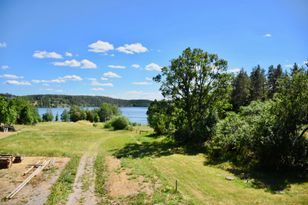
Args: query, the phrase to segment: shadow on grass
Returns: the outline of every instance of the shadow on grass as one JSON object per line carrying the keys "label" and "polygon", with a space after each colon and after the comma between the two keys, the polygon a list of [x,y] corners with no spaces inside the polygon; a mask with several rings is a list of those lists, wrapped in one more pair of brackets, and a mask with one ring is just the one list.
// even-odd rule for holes
{"label": "shadow on grass", "polygon": [[[308,174],[303,171],[279,171],[265,170],[253,168],[247,169],[249,168],[242,168],[239,166],[233,165],[221,169],[223,169],[231,173],[250,184],[252,188],[260,189],[264,189],[269,192],[277,194],[282,193],[286,189],[290,188],[291,184],[300,184],[308,182]],[[203,164],[205,165],[219,165],[227,161],[219,160],[215,161],[208,161]]]}
{"label": "shadow on grass", "polygon": [[[184,154],[193,155],[198,154],[204,152],[204,148],[200,148],[199,146],[183,146],[173,140],[166,138],[166,139],[158,141],[151,142],[131,143],[128,144],[124,147],[122,149],[114,150],[114,156],[118,158],[129,157],[134,158],[153,157],[157,157],[166,156],[174,154]],[[157,139],[162,136],[151,134],[150,134],[145,137],[148,137],[156,139]]]}
{"label": "shadow on grass", "polygon": [[305,177],[305,174],[301,172],[297,171],[288,171],[290,172],[284,171],[271,171],[255,170],[251,170],[245,174],[244,174],[238,170],[233,168],[228,170],[237,176],[244,179],[251,180],[252,187],[257,188],[265,189],[270,192],[273,193],[280,193],[284,190],[290,188],[291,184],[300,184],[304,183],[308,181],[307,174]]}

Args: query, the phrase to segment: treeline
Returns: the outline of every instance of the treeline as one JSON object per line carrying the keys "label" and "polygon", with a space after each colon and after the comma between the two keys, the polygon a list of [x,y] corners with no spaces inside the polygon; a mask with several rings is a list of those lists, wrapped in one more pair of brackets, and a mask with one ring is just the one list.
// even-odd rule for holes
{"label": "treeline", "polygon": [[22,97],[15,97],[11,99],[1,96],[0,97],[0,124],[8,125],[19,124],[34,124],[40,121],[41,120],[36,108],[26,99]]}
{"label": "treeline", "polygon": [[[34,104],[35,106],[40,107],[67,107],[75,105],[75,106],[88,107],[98,107],[103,103],[109,103],[114,104],[121,107],[148,107],[151,102],[150,100],[129,100],[117,99],[101,96],[84,96],[80,95],[76,96],[70,95],[28,95],[26,96],[22,96],[24,97]],[[15,96],[10,94],[0,94],[1,95],[9,98],[13,98],[17,96]]]}
{"label": "treeline", "polygon": [[308,128],[308,65],[300,67],[295,63],[290,73],[282,71],[281,65],[270,66],[266,72],[258,64],[249,75],[243,69],[235,76],[227,72],[227,61],[221,59],[215,54],[210,54],[199,49],[192,49],[188,48],[177,58],[172,60],[170,66],[162,68],[162,74],[155,77],[156,81],[161,83],[160,89],[165,100],[152,102],[148,110],[148,122],[157,134],[166,134],[182,144],[206,147],[208,155],[211,160],[228,160],[247,168],[260,167],[270,169],[299,169],[306,170],[308,166],[308,139],[305,133]]}
{"label": "treeline", "polygon": [[42,121],[45,122],[53,121],[55,118],[55,121],[72,122],[76,122],[80,120],[86,120],[92,122],[106,122],[105,125],[106,128],[112,128],[116,130],[121,129],[126,129],[131,125],[135,125],[134,123],[130,123],[126,117],[122,116],[120,111],[117,105],[112,104],[108,103],[103,103],[99,108],[91,110],[85,110],[78,106],[71,106],[69,110],[64,110],[60,116],[58,115],[54,116],[50,109],[40,117],[38,113],[37,108],[27,99],[23,97],[15,97],[11,98],[0,96],[0,126],[11,126],[15,124],[21,124],[32,125]]}
{"label": "treeline", "polygon": [[[58,115],[55,117],[56,121],[60,120],[64,122],[76,122],[82,120],[86,120],[94,123],[99,122],[106,122],[104,126],[106,128],[112,128],[115,130],[127,129],[131,125],[135,125],[134,123],[130,123],[130,122],[126,117],[122,116],[118,106],[108,103],[103,103],[99,108],[91,110],[85,110],[80,107],[76,106],[72,106],[69,110],[64,110],[61,115],[59,119]],[[52,121],[53,119],[53,115],[51,111],[47,111],[43,116],[43,121]]]}

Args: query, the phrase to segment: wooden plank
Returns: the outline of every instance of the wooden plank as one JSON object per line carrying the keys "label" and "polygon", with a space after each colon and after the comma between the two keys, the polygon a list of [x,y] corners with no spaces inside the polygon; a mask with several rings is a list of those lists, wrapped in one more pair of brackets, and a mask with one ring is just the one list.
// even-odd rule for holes
{"label": "wooden plank", "polygon": [[5,198],[9,199],[13,198],[29,181],[35,176],[41,172],[50,162],[50,160],[45,160],[43,163],[43,165],[39,167],[29,176],[17,187]]}
{"label": "wooden plank", "polygon": [[30,166],[30,168],[26,170],[23,174],[23,176],[29,173],[31,170],[39,165],[41,161],[40,160],[35,164]]}

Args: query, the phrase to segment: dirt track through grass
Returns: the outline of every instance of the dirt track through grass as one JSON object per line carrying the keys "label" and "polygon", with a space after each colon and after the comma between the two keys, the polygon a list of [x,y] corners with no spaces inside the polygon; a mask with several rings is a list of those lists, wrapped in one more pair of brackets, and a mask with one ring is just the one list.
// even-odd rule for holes
{"label": "dirt track through grass", "polygon": [[[47,202],[48,205],[65,204],[108,204],[108,193],[105,187],[108,177],[105,167],[107,156],[114,156],[121,161],[121,168],[131,171],[130,178],[138,179],[142,175],[147,183],[160,184],[151,197],[141,193],[137,195],[119,199],[121,204],[222,204],[307,204],[308,195],[307,191],[308,181],[290,182],[283,193],[276,194],[267,191],[263,188],[255,188],[248,183],[236,177],[234,181],[228,181],[224,178],[233,174],[216,166],[205,165],[206,156],[196,155],[174,154],[172,145],[161,136],[154,137],[150,135],[151,131],[148,127],[138,127],[134,129],[149,129],[148,135],[141,135],[138,130],[112,131],[102,128],[101,124],[94,127],[91,123],[83,121],[74,123],[40,123],[35,126],[26,126],[20,133],[0,139],[0,153],[17,153],[27,156],[67,156],[71,158],[58,180],[53,186]],[[177,179],[179,192],[174,193],[174,183]],[[92,167],[95,166],[95,174]],[[67,202],[69,197],[71,201]],[[184,196],[184,201],[181,196]]]}
{"label": "dirt track through grass", "polygon": [[90,205],[95,204],[97,202],[95,194],[95,176],[94,169],[95,155],[91,155],[88,153],[84,154],[81,159],[77,170],[77,174],[74,183],[73,187],[73,191],[70,195],[68,199],[67,205],[84,204]]}

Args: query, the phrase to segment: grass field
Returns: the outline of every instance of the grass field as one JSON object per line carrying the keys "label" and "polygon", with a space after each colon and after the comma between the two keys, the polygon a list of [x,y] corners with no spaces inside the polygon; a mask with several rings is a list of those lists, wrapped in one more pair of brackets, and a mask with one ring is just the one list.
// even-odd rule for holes
{"label": "grass field", "polygon": [[[68,156],[74,160],[66,167],[58,181],[53,187],[52,192],[48,200],[48,204],[56,204],[63,203],[72,189],[72,185],[80,157],[86,152],[96,152],[98,156],[95,162],[96,178],[96,191],[103,204],[106,197],[104,186],[106,176],[104,172],[104,158],[110,154],[121,159],[122,166],[130,168],[134,176],[144,176],[147,181],[160,181],[161,187],[154,192],[151,198],[141,194],[124,200],[129,204],[160,204],[274,204],[307,204],[308,198],[308,181],[284,181],[282,191],[278,193],[273,192],[264,181],[264,187],[260,186],[256,187],[256,180],[242,180],[225,169],[220,169],[229,165],[207,165],[205,155],[201,154],[187,155],[163,137],[154,137],[150,135],[151,130],[147,127],[136,127],[131,131],[114,131],[103,129],[101,124],[95,127],[90,123],[81,121],[76,123],[41,123],[35,126],[23,126],[20,133],[0,139],[0,153],[16,153],[34,156]],[[178,193],[173,193],[176,179],[178,183]],[[231,181],[226,180],[227,175],[236,178]],[[148,133],[139,134],[139,129],[148,131]]]}

